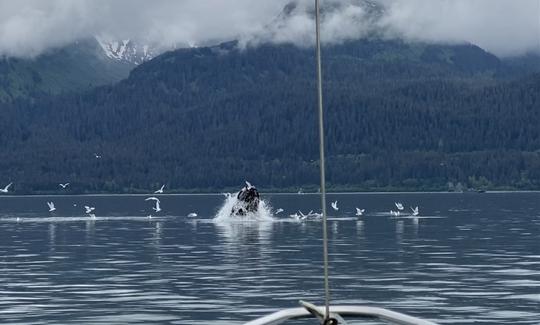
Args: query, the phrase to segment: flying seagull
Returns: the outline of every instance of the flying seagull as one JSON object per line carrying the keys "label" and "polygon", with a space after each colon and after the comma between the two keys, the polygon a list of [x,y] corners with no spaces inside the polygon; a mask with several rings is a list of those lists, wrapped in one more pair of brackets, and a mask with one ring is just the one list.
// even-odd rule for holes
{"label": "flying seagull", "polygon": [[301,217],[298,219],[302,220],[306,220],[310,214],[314,213],[313,212],[312,209],[307,215],[303,213],[300,210],[298,211]]}
{"label": "flying seagull", "polygon": [[280,208],[276,210],[275,215],[276,215],[283,212],[284,210]]}
{"label": "flying seagull", "polygon": [[338,203],[337,199],[336,201],[331,203],[332,208],[336,211],[340,210],[339,209],[337,206],[337,201]]}
{"label": "flying seagull", "polygon": [[64,189],[65,189],[71,184],[69,182],[64,184],[60,183],[59,186],[62,187]]}
{"label": "flying seagull", "polygon": [[9,187],[14,183],[10,183],[2,189],[0,189],[0,193],[8,193],[9,189]]}
{"label": "flying seagull", "polygon": [[199,215],[196,213],[189,213],[187,216],[187,217],[192,218],[196,217]]}
{"label": "flying seagull", "polygon": [[290,217],[296,220],[300,220],[301,218],[301,216],[297,213],[290,215]]}
{"label": "flying seagull", "polygon": [[399,202],[395,202],[395,206],[396,206],[399,211],[400,209],[400,211],[404,209],[403,205],[401,205],[403,204]]}
{"label": "flying seagull", "polygon": [[156,212],[160,212],[161,211],[160,204],[160,200],[156,197],[150,197],[146,199],[145,200],[145,201],[149,201],[151,200],[155,201],[155,207],[151,208]]}
{"label": "flying seagull", "polygon": [[365,211],[365,209],[362,209],[356,208],[356,216],[362,216]]}
{"label": "flying seagull", "polygon": [[417,205],[415,208],[413,208],[411,207],[413,217],[414,216],[418,216],[419,214],[419,209]]}
{"label": "flying seagull", "polygon": [[246,181],[245,182],[248,190],[252,188],[253,188],[253,187],[250,182]]}
{"label": "flying seagull", "polygon": [[163,184],[160,189],[157,190],[153,193],[158,194],[162,194],[165,186],[165,184]]}
{"label": "flying seagull", "polygon": [[49,212],[52,212],[56,210],[55,206],[53,202],[47,202],[47,204],[49,208]]}
{"label": "flying seagull", "polygon": [[86,215],[87,214],[91,214],[91,212],[95,210],[95,207],[85,206],[84,205]]}

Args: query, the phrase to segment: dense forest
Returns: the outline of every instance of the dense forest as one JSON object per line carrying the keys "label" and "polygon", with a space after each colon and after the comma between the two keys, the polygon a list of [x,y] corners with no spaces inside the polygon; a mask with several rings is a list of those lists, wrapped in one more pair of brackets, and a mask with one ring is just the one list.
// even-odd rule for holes
{"label": "dense forest", "polygon": [[[174,191],[215,191],[239,187],[246,178],[264,190],[318,189],[318,146],[314,50],[290,45],[265,45],[240,50],[233,42],[213,47],[178,50],[166,53],[134,69],[128,78],[115,85],[102,87],[84,93],[42,97],[30,101],[21,99],[1,105],[0,132],[0,183],[14,182],[14,190],[19,193],[56,192],[59,182],[72,182],[71,193],[94,192],[130,192],[147,191],[163,183]],[[329,184],[333,190],[442,190],[467,188],[484,189],[540,189],[540,76],[516,64],[509,64],[473,45],[432,45],[388,40],[367,39],[323,48],[323,73]]]}

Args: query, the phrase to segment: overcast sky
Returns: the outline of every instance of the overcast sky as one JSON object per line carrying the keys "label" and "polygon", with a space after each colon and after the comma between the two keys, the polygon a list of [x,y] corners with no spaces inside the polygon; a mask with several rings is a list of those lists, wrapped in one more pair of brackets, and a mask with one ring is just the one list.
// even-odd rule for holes
{"label": "overcast sky", "polygon": [[[262,41],[289,42],[305,45],[313,40],[313,21],[310,15],[301,10],[278,24],[275,19],[290,0],[0,0],[0,54],[11,56],[35,56],[49,49],[67,44],[79,39],[96,35],[109,38],[122,39],[129,38],[160,46],[171,46],[175,44],[203,44],[234,39],[240,39],[247,43],[255,44]],[[387,7],[384,15],[375,27],[385,31],[387,37],[400,37],[404,39],[451,43],[468,42],[476,44],[500,56],[517,55],[533,51],[540,52],[540,0],[377,0]],[[374,27],[363,9],[356,4],[361,0],[320,0],[324,3],[338,3],[339,10],[328,15],[323,24],[323,37],[325,42],[336,42],[363,37]],[[312,0],[298,0],[301,8],[312,5]]]}

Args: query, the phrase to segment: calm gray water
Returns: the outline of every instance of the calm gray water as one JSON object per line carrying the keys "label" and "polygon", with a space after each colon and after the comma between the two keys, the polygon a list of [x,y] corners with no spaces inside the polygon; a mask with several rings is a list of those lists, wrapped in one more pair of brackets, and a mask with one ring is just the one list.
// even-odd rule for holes
{"label": "calm gray water", "polygon": [[[160,196],[163,210],[149,219],[151,203],[137,196],[0,197],[0,324],[238,324],[283,307],[296,307],[299,299],[323,303],[322,285],[321,222],[294,222],[283,213],[274,222],[216,223],[211,220],[225,198],[220,195],[196,196]],[[483,194],[363,194],[329,195],[329,200],[338,200],[339,211],[332,211],[333,220],[329,222],[332,299],[335,304],[362,304],[387,307],[445,324],[540,324],[540,193],[487,193]],[[273,208],[283,208],[287,214],[318,209],[318,197],[314,195],[266,195]],[[397,200],[407,207],[419,205],[420,218],[391,217],[387,214]],[[96,220],[84,216],[83,205],[95,206]],[[58,210],[52,214],[47,212],[46,201],[54,201]],[[367,216],[354,217],[355,206],[365,208]],[[198,212],[198,218],[187,218],[189,212]]]}

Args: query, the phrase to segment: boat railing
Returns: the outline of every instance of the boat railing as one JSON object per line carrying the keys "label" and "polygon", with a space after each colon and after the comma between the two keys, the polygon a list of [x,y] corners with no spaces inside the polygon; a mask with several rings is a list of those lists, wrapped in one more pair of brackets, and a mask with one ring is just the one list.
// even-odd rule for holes
{"label": "boat railing", "polygon": [[[366,318],[388,322],[392,324],[405,325],[437,325],[436,323],[386,309],[377,307],[363,306],[344,306],[339,305],[335,306],[330,306],[330,315],[339,320],[335,324],[345,324],[341,317],[362,318]],[[246,323],[243,325],[273,325],[282,324],[290,320],[304,318],[314,317],[313,311],[303,307],[284,309],[252,321]],[[313,306],[323,315],[324,311],[324,307],[317,307]]]}

